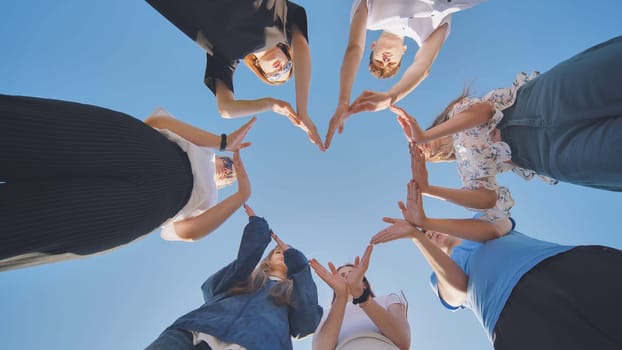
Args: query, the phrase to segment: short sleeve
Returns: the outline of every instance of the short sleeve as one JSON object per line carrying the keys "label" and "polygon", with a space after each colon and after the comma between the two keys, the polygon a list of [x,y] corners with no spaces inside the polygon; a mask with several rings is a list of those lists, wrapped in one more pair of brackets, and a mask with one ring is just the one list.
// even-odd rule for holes
{"label": "short sleeve", "polygon": [[287,0],[287,21],[286,25],[288,41],[291,42],[291,33],[294,26],[298,28],[303,35],[306,41],[309,42],[308,35],[308,31],[306,10],[301,6]]}
{"label": "short sleeve", "polygon": [[216,95],[216,81],[221,80],[232,93],[233,91],[233,74],[238,64],[238,60],[228,62],[227,60],[219,56],[215,55],[206,54],[206,67],[204,79],[205,85]]}
{"label": "short sleeve", "polygon": [[162,239],[169,241],[182,241],[182,240],[177,234],[174,226],[174,222],[172,222],[168,224],[164,226],[163,226],[160,234]]}
{"label": "short sleeve", "polygon": [[464,309],[464,306],[462,305],[456,307],[449,304],[442,298],[438,290],[438,281],[437,277],[435,273],[432,273],[430,277],[430,285],[435,294],[438,296],[439,300],[444,307],[450,310],[455,311],[462,309]]}

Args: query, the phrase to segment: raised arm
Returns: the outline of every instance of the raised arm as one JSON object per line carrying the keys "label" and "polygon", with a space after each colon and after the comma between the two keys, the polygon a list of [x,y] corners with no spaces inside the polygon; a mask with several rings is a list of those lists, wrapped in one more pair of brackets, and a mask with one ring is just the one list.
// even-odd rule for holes
{"label": "raised arm", "polygon": [[297,26],[293,26],[292,33],[292,41],[295,87],[297,112],[298,120],[303,125],[299,125],[307,134],[311,142],[317,145],[324,151],[324,146],[318,133],[316,127],[308,114],[308,104],[311,76],[311,57],[308,43],[304,35]]}
{"label": "raised arm", "polygon": [[386,92],[365,91],[353,102],[350,109],[352,113],[356,113],[364,111],[377,111],[385,109],[401,100],[418,86],[429,74],[432,65],[439,53],[444,43],[448,28],[447,22],[435,30],[422,44],[416,54],[413,62],[404,73],[399,81],[391,88]]}
{"label": "raised arm", "polygon": [[[215,149],[219,149],[221,140],[221,136],[191,125],[173,117],[165,112],[150,115],[145,121],[146,124],[158,129],[166,129],[171,131],[183,138],[199,146]],[[225,150],[232,151],[247,147],[251,144],[243,142],[246,136],[256,121],[254,117],[241,127],[227,136],[227,145]]]}
{"label": "raised arm", "polygon": [[288,316],[289,320],[290,335],[295,338],[301,338],[313,333],[318,325],[322,317],[323,310],[318,304],[317,288],[312,278],[309,263],[304,255],[296,249],[291,248],[284,251],[284,259],[288,269],[288,278],[293,279],[292,304],[289,308]]}
{"label": "raised arm", "polygon": [[236,100],[233,93],[222,80],[215,80],[216,99],[219,113],[223,118],[235,118],[242,117],[267,111],[272,111],[279,114],[287,116],[291,120],[295,116],[295,112],[289,103],[273,98],[267,97],[249,100]]}
{"label": "raised arm", "polygon": [[329,310],[328,314],[324,320],[316,330],[313,336],[312,346],[313,350],[333,350],[337,347],[338,338],[343,322],[346,307],[348,300],[349,290],[345,279],[339,275],[337,270],[332,262],[328,263],[330,271],[326,270],[316,259],[311,259],[310,266],[315,272],[335,293],[335,297]]}
{"label": "raised arm", "polygon": [[240,156],[239,151],[235,151],[233,157],[233,162],[237,176],[238,188],[239,190],[198,216],[175,222],[174,227],[177,234],[182,240],[194,241],[202,238],[212,232],[228,219],[235,211],[247,201],[250,196],[251,191],[250,182]]}
{"label": "raised arm", "polygon": [[497,201],[497,195],[495,191],[480,187],[476,189],[456,189],[439,186],[430,185],[428,181],[428,174],[425,160],[421,151],[417,146],[411,143],[410,145],[411,165],[412,178],[417,184],[421,192],[429,196],[449,201],[455,204],[474,209],[486,209],[494,207]]}
{"label": "raised arm", "polygon": [[270,242],[270,232],[268,224],[265,219],[255,216],[251,209],[249,213],[249,223],[245,226],[238,252],[236,260],[235,260],[208,278],[202,286],[205,302],[217,295],[225,292],[238,283],[244,282],[252,272],[259,261],[265,249]]}
{"label": "raised arm", "polygon": [[343,59],[340,72],[340,81],[338,102],[336,110],[331,119],[329,124],[329,128],[325,140],[325,145],[327,149],[330,145],[335,131],[343,132],[344,124],[350,113],[349,111],[352,87],[363,55],[366,37],[366,27],[368,12],[366,0],[362,0],[352,16],[349,35],[348,44]]}

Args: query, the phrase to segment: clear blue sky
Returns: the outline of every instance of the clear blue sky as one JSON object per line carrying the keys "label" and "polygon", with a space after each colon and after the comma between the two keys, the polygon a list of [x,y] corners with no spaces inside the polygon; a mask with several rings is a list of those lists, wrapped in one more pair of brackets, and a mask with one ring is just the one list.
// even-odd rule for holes
{"label": "clear blue sky", "polygon": [[[57,1],[0,1],[0,93],[64,99],[108,107],[143,119],[158,105],[166,108],[179,118],[214,132],[230,132],[248,119],[226,120],[218,116],[213,94],[203,85],[204,52],[143,1],[112,0],[100,2],[71,0]],[[196,244],[164,242],[157,232],[114,252],[84,259],[0,273],[0,349],[141,349],[179,316],[201,304],[200,284],[211,274],[234,258],[246,217],[241,209],[221,228]],[[339,265],[362,253],[369,238],[385,226],[380,218],[399,215],[395,202],[405,198],[405,185],[409,178],[407,145],[391,112],[355,115],[346,125],[345,134],[336,136],[329,152],[321,153],[285,117],[263,112],[248,138],[254,145],[243,153],[254,191],[249,202],[285,241],[325,263],[330,259]],[[622,6],[618,0],[605,0],[592,4],[558,0],[491,1],[454,15],[451,33],[427,80],[399,104],[426,125],[469,82],[475,95],[481,95],[494,88],[509,86],[518,71],[546,70],[558,62],[594,44],[621,34],[619,14]],[[513,213],[520,231],[539,238],[569,244],[606,244],[622,249],[622,236],[619,231],[620,194],[564,184],[549,186],[537,180],[526,182],[512,174],[503,174],[497,181],[510,188],[516,201]],[[492,349],[483,330],[470,311],[452,313],[442,308],[427,284],[430,268],[410,241],[400,241],[376,247],[367,276],[379,294],[403,290],[408,297],[413,349]],[[319,1],[301,0],[307,10],[313,67],[309,112],[323,137],[337,100],[338,74],[349,28],[350,0]],[[262,84],[241,66],[234,78],[238,98],[272,96],[294,102],[292,82],[276,89]],[[460,186],[454,164],[429,165],[432,184]],[[471,217],[468,211],[434,199],[424,200],[430,217]],[[353,89],[354,96],[364,89],[386,89],[394,82],[374,80],[362,66]],[[321,304],[330,302],[331,291],[317,278]],[[310,339],[294,343],[295,349],[310,349]],[[411,61],[417,44],[410,42],[406,63]],[[236,188],[221,191],[222,199]],[[368,34],[368,44],[378,35]]]}

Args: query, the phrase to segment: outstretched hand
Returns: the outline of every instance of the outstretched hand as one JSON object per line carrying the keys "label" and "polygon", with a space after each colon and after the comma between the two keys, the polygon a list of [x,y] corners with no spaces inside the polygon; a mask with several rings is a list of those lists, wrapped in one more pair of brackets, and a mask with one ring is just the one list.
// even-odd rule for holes
{"label": "outstretched hand", "polygon": [[375,235],[370,239],[370,244],[375,244],[384,243],[400,239],[411,238],[415,232],[416,228],[411,224],[407,221],[403,219],[384,217],[383,221],[392,225],[382,230]]}
{"label": "outstretched hand", "polygon": [[364,286],[363,283],[363,278],[368,268],[371,256],[373,249],[373,245],[369,244],[366,248],[362,258],[356,257],[355,260],[353,269],[350,272],[347,278],[348,286],[353,297],[358,297],[362,295]]}
{"label": "outstretched hand", "polygon": [[238,192],[245,198],[242,200],[246,201],[250,197],[251,191],[251,187],[249,178],[241,158],[239,149],[233,152],[233,164],[236,174],[238,185]]}
{"label": "outstretched hand", "polygon": [[280,249],[284,252],[290,248],[289,245],[288,245],[281,240],[273,231],[270,231],[272,239],[276,242]]}
{"label": "outstretched hand", "polygon": [[336,130],[340,134],[342,134],[344,129],[344,125],[348,117],[352,114],[349,110],[350,106],[346,103],[340,103],[332,116],[330,121],[328,130],[325,139],[325,143],[324,145],[327,150],[330,146],[331,142]]}
{"label": "outstretched hand", "polygon": [[245,203],[246,204],[243,204],[244,209],[248,217],[255,216],[256,216],[255,212],[254,211],[250,206]]}
{"label": "outstretched hand", "polygon": [[397,115],[397,120],[400,125],[401,126],[405,136],[409,143],[421,143],[425,142],[425,132],[419,125],[415,118],[411,116],[403,109],[396,106],[392,105],[388,108]]}
{"label": "outstretched hand", "polygon": [[365,111],[378,111],[383,110],[387,108],[392,104],[393,100],[392,96],[387,93],[370,91],[366,90],[354,101],[350,107],[350,113],[357,113]]}
{"label": "outstretched hand", "polygon": [[331,262],[328,263],[329,271],[320,263],[315,259],[311,259],[309,262],[310,266],[315,272],[334,292],[338,296],[347,296],[349,293],[348,285],[344,277],[339,274],[334,264]]}
{"label": "outstretched hand", "polygon": [[250,120],[241,127],[227,136],[227,144],[226,151],[236,151],[250,146],[252,144],[249,142],[243,142],[245,138],[257,119],[256,117],[252,117]]}
{"label": "outstretched hand", "polygon": [[409,147],[411,159],[411,169],[412,179],[417,185],[422,193],[428,193],[429,187],[428,174],[426,165],[426,161],[423,155],[421,148],[417,145],[411,143]]}
{"label": "outstretched hand", "polygon": [[426,226],[427,218],[423,208],[423,202],[421,192],[421,190],[415,181],[410,181],[407,185],[407,201],[405,206],[403,202],[399,202],[399,206],[403,216],[409,223],[417,227],[422,227]]}
{"label": "outstretched hand", "polygon": [[320,137],[316,127],[311,118],[305,113],[299,113],[299,119],[300,123],[298,126],[305,132],[306,132],[309,139],[312,143],[318,146],[321,151],[325,151],[325,147]]}

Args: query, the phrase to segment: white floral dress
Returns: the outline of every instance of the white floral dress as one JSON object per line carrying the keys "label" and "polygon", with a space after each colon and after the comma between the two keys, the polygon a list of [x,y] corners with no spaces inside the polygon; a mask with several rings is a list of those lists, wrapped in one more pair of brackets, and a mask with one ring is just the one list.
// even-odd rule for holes
{"label": "white floral dress", "polygon": [[511,158],[511,151],[509,145],[502,141],[494,141],[492,137],[497,125],[503,117],[502,111],[514,104],[518,88],[537,76],[539,72],[533,72],[530,76],[521,71],[517,76],[512,86],[508,88],[502,88],[491,91],[482,98],[466,98],[457,104],[448,114],[449,119],[466,110],[476,103],[487,102],[493,105],[494,113],[489,122],[455,134],[453,136],[457,167],[464,189],[485,188],[497,192],[497,201],[494,207],[486,210],[480,210],[484,215],[483,219],[491,221],[509,217],[514,201],[508,188],[498,185],[496,181],[496,174],[510,170],[527,180],[531,179],[536,176],[553,185],[558,182],[553,179],[539,175],[533,171],[521,168],[509,162]]}

